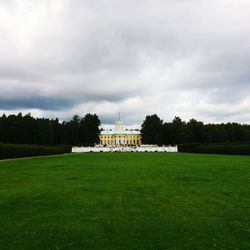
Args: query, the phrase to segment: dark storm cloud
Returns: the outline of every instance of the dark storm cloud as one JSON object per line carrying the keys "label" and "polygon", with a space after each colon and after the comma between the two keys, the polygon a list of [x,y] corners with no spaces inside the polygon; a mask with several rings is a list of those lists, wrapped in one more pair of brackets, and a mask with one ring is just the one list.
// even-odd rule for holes
{"label": "dark storm cloud", "polygon": [[92,101],[96,102],[97,104],[102,100],[107,100],[111,102],[117,102],[122,100],[127,97],[123,97],[122,94],[118,99],[118,97],[111,95],[109,96],[107,95],[96,94],[92,96],[91,95],[83,96],[75,96],[69,97],[71,96],[61,97],[55,97],[43,96],[35,95],[27,97],[16,97],[12,99],[10,99],[2,97],[0,100],[0,110],[13,110],[22,108],[27,109],[31,109],[52,110],[63,110],[74,107],[75,105],[80,104],[83,102],[87,102]]}
{"label": "dark storm cloud", "polygon": [[156,113],[164,119],[171,120],[176,114],[186,119],[193,117],[209,122],[217,122],[233,120],[241,122],[250,122],[250,115],[247,108],[250,104],[249,94],[250,78],[249,70],[250,60],[250,19],[249,14],[250,2],[243,0],[193,0],[189,1],[155,0],[134,1],[56,0],[52,1],[13,0],[0,2],[0,112],[31,111],[35,114],[51,117],[68,118],[75,113],[94,112],[100,115],[104,123],[113,123],[119,111],[123,114],[122,119],[129,124],[140,123],[148,113]]}
{"label": "dark storm cloud", "polygon": [[0,109],[4,110],[23,109],[32,109],[53,110],[58,110],[68,108],[73,106],[74,102],[71,100],[59,99],[43,97],[32,97],[25,99],[20,98],[16,98],[13,100],[7,100],[1,99],[0,102]]}

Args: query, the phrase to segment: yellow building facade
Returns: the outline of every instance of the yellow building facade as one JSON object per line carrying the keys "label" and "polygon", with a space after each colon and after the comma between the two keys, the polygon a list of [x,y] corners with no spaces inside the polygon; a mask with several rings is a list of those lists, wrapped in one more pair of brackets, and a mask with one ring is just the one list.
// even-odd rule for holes
{"label": "yellow building facade", "polygon": [[100,144],[103,145],[107,145],[124,146],[141,145],[141,141],[142,137],[140,131],[136,130],[129,129],[125,129],[124,124],[120,121],[119,121],[115,123],[115,127],[114,129],[106,130],[101,131],[100,136]]}

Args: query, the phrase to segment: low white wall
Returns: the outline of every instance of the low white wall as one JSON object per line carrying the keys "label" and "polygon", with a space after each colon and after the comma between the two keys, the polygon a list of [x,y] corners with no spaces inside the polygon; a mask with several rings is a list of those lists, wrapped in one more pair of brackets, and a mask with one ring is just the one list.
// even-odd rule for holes
{"label": "low white wall", "polygon": [[97,152],[178,152],[178,147],[176,146],[164,146],[160,147],[147,145],[144,146],[142,145],[138,147],[115,147],[111,146],[103,147],[98,146],[96,147],[72,147],[72,152],[74,153],[78,153]]}

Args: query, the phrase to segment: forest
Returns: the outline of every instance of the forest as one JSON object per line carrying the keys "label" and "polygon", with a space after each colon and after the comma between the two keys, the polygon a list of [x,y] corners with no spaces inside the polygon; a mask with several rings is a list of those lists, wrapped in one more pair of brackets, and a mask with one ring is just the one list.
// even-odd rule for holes
{"label": "forest", "polygon": [[[99,135],[101,122],[98,115],[89,113],[82,117],[74,115],[70,121],[59,121],[59,119],[35,118],[29,114],[23,115],[20,113],[16,115],[14,114],[7,116],[4,113],[0,118],[0,143],[23,144],[50,145],[48,146],[63,145],[79,145],[83,146],[92,145],[99,142]],[[192,119],[187,122],[183,121],[180,117],[176,117],[170,122],[165,122],[155,114],[151,115],[147,115],[141,126],[142,140],[144,144],[171,145],[187,143],[223,143],[246,142],[250,142],[250,125],[246,124],[234,123],[208,124]]]}
{"label": "forest", "polygon": [[165,122],[161,119],[155,114],[153,115],[148,115],[143,122],[141,131],[143,136],[142,135],[142,140],[144,144],[171,145],[181,144],[186,143],[225,143],[246,142],[250,142],[250,125],[237,123],[205,124],[202,122],[195,119],[191,119],[187,122],[183,121],[180,117],[176,117],[170,122]]}
{"label": "forest", "polygon": [[91,145],[99,142],[99,127],[101,123],[97,115],[95,114],[87,114],[83,117],[79,117],[78,115],[74,115],[70,121],[64,121],[60,123],[58,119],[36,118],[32,117],[30,113],[23,116],[21,112],[17,115],[11,115],[7,116],[3,114],[0,118],[0,142],[4,143],[19,144],[25,144],[48,145],[52,146],[55,145]]}

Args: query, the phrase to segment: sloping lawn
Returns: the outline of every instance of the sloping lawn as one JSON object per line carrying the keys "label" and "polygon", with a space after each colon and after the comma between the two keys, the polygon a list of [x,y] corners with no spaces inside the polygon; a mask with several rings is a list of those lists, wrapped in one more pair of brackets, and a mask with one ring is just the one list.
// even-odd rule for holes
{"label": "sloping lawn", "polygon": [[31,250],[48,249],[181,249],[250,249],[250,157],[239,156],[208,155],[173,153],[90,153],[86,154],[76,154],[4,161],[0,161],[0,249],[27,249]]}

